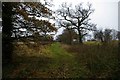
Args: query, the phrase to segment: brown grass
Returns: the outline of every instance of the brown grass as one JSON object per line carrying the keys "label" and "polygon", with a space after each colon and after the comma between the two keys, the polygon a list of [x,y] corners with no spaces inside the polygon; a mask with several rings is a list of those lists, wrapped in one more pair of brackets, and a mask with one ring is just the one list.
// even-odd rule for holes
{"label": "brown grass", "polygon": [[118,70],[118,44],[112,42],[112,43],[101,45],[86,45],[88,44],[84,45],[85,44],[81,45],[74,45],[66,47],[67,45],[64,46],[64,47],[68,52],[72,52],[76,57],[77,61],[81,64],[87,68],[85,69],[90,71],[88,71],[89,73],[89,77],[103,78],[110,77],[116,77],[116,74]]}
{"label": "brown grass", "polygon": [[113,43],[105,44],[95,44],[94,46],[94,43],[79,45],[67,45],[58,43],[54,43],[45,45],[33,44],[25,44],[27,43],[19,44],[14,44],[14,48],[13,59],[14,60],[13,64],[10,64],[3,68],[3,77],[8,78],[117,78],[119,73],[118,58],[118,46],[116,42],[111,42]]}

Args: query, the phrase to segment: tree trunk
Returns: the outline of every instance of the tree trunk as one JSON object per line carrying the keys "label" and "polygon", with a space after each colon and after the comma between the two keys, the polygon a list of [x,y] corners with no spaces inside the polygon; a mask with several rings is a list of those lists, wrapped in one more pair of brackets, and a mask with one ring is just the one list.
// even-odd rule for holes
{"label": "tree trunk", "polygon": [[104,42],[103,37],[100,38],[100,39],[102,43]]}
{"label": "tree trunk", "polygon": [[81,31],[78,29],[79,41],[80,44],[83,44]]}
{"label": "tree trunk", "polygon": [[12,53],[13,49],[11,36],[12,34],[11,29],[12,31],[12,18],[11,20],[12,14],[12,7],[11,3],[7,2],[9,3],[3,3],[1,4],[5,6],[2,6],[2,11],[3,9],[2,14],[3,12],[2,17],[2,27],[3,25],[2,34],[2,58],[3,66],[6,64],[10,63],[12,60]]}
{"label": "tree trunk", "polygon": [[72,45],[72,35],[71,30],[67,30],[69,31],[69,37],[70,39],[69,44]]}

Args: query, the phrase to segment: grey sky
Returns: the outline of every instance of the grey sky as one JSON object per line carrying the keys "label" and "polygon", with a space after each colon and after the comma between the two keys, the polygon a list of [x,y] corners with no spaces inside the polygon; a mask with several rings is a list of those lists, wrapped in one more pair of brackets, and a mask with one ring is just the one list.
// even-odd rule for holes
{"label": "grey sky", "polygon": [[[53,4],[55,5],[54,8],[55,9],[59,8],[59,6],[62,2],[73,3],[71,4],[75,5],[82,2],[85,4],[88,2],[92,3],[92,6],[95,10],[95,12],[90,16],[91,20],[91,22],[95,23],[96,25],[97,23],[97,28],[99,29],[103,29],[107,28],[114,29],[118,30],[118,1],[120,0],[53,0]],[[62,32],[60,31],[63,29],[59,30],[58,34]]]}
{"label": "grey sky", "polygon": [[[107,28],[116,29],[117,31],[118,27],[118,1],[120,1],[120,0],[53,0],[53,4],[56,5],[52,8],[55,10],[58,9],[60,4],[64,2],[71,3],[74,5],[78,4],[82,2],[85,4],[88,2],[92,3],[92,6],[95,10],[95,12],[90,16],[91,20],[91,22],[95,23],[96,25],[97,23],[97,28],[102,29]],[[57,34],[61,33],[62,31],[62,29],[59,29]]]}

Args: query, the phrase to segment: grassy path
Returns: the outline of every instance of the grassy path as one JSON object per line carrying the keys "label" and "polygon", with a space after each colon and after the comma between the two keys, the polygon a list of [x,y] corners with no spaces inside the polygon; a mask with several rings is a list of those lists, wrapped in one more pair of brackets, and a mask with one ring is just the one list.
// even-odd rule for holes
{"label": "grassy path", "polygon": [[51,54],[53,58],[53,63],[51,65],[51,69],[53,69],[53,71],[56,75],[56,77],[71,77],[75,75],[74,71],[76,70],[74,70],[76,65],[77,65],[77,61],[76,63],[75,58],[73,54],[69,53],[68,53],[63,49],[61,44],[57,43],[54,44],[52,44],[49,48],[50,52],[53,52]]}
{"label": "grassy path", "polygon": [[53,69],[52,70],[53,73],[52,73],[54,77],[55,77],[62,78],[60,77],[70,78],[85,77],[87,76],[87,71],[84,70],[86,70],[84,66],[81,66],[80,62],[79,64],[76,58],[75,60],[76,56],[71,53],[69,53],[62,47],[63,45],[59,43],[53,43],[55,44],[50,44],[52,45],[48,47],[48,50],[52,53],[50,53],[53,60],[52,61],[52,62],[49,67],[51,68],[49,70]]}
{"label": "grassy path", "polygon": [[52,44],[48,49],[50,50],[50,51],[53,58],[56,64],[57,62],[58,64],[61,63],[67,62],[71,61],[69,62],[74,62],[74,56],[72,54],[68,53],[63,49],[61,44],[57,43]]}

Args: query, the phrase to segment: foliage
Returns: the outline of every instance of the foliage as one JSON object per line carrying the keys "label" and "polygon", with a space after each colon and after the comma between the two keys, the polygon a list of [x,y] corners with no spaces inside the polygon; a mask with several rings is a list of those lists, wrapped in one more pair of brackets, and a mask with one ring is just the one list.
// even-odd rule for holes
{"label": "foliage", "polygon": [[[40,33],[38,34],[42,33],[46,33],[44,34],[51,32],[56,31],[56,27],[55,29],[54,24],[51,23],[47,20],[43,20],[42,18],[47,18],[51,19],[53,18],[52,13],[52,11],[48,8],[44,4],[36,2],[27,2],[23,3],[20,3],[14,7],[13,6],[13,10],[15,13],[13,17],[13,21],[14,27],[13,33],[15,36],[16,37],[26,36],[25,37],[29,36],[29,34]],[[36,18],[40,18],[41,19],[38,19]],[[24,31],[22,30],[23,28],[24,30]]]}
{"label": "foliage", "polygon": [[65,29],[62,34],[57,37],[57,40],[63,43],[72,44],[74,41],[75,43],[74,39],[75,41],[76,39],[76,43],[78,39],[76,38],[78,37],[77,33],[73,30],[69,30]]}

